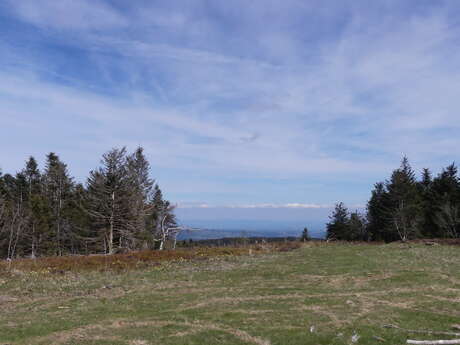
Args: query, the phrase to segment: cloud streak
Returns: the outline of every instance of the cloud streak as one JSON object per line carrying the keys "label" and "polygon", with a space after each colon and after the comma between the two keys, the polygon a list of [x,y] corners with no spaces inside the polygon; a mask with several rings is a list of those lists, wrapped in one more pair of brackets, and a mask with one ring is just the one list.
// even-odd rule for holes
{"label": "cloud streak", "polygon": [[100,30],[124,27],[128,24],[127,20],[117,11],[107,4],[101,1],[79,0],[78,1],[66,0],[55,1],[49,0],[45,0],[38,2],[31,0],[18,1],[8,0],[7,2],[17,16],[23,21],[42,28],[46,28],[62,30]]}
{"label": "cloud streak", "polygon": [[261,204],[249,204],[227,205],[215,205],[204,203],[185,203],[176,205],[179,208],[187,208],[210,209],[216,208],[225,209],[316,209],[331,208],[334,207],[330,205],[308,204],[298,203],[276,204],[267,204],[269,203]]}
{"label": "cloud streak", "polygon": [[4,148],[14,140],[16,144],[0,156],[4,171],[19,170],[28,154],[40,156],[51,150],[59,151],[69,163],[76,162],[75,173],[80,179],[96,165],[103,150],[125,144],[132,148],[139,144],[144,145],[156,169],[155,174],[173,201],[185,205],[196,200],[205,200],[207,205],[234,205],[243,208],[257,207],[298,208],[332,204],[339,199],[354,204],[365,204],[372,183],[386,177],[403,154],[407,154],[419,170],[423,165],[437,169],[458,158],[460,119],[456,111],[460,108],[459,28],[456,20],[460,5],[447,1],[428,6],[390,1],[380,6],[360,1],[347,5],[331,1],[306,3],[301,1],[233,3],[196,1],[192,4],[149,2],[127,5],[120,2],[62,1],[31,1],[11,2],[0,8],[9,19],[2,24],[6,33],[19,26],[13,37],[0,41],[0,63],[7,67],[0,74],[0,115],[10,131],[0,138]]}

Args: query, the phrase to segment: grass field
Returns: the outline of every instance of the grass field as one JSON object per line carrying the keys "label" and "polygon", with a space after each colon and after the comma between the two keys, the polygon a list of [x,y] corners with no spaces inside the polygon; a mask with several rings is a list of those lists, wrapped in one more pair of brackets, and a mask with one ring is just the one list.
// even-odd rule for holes
{"label": "grass field", "polygon": [[383,325],[392,324],[408,329],[450,330],[452,324],[460,324],[460,246],[430,246],[415,244],[409,248],[403,244],[367,245],[313,243],[291,251],[262,253],[247,255],[222,255],[190,260],[163,261],[159,264],[121,270],[54,271],[47,269],[36,270],[15,268],[11,273],[0,274],[0,344],[129,344],[133,345],[154,344],[284,344],[351,344],[353,334],[359,335],[356,344],[404,344],[407,339],[450,339],[447,335],[412,334],[400,329],[384,328]]}

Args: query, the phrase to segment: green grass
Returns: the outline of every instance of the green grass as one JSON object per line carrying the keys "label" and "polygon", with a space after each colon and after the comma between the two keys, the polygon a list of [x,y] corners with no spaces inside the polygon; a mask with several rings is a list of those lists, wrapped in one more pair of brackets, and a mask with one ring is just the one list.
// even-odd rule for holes
{"label": "green grass", "polygon": [[[201,261],[164,262],[160,265],[120,272],[83,271],[60,274],[39,271],[35,272],[15,270],[12,274],[0,276],[0,344],[129,344],[133,345],[162,344],[350,344],[352,335],[356,332],[360,337],[357,344],[403,344],[408,337],[415,339],[433,339],[431,335],[406,333],[402,330],[383,328],[384,324],[394,324],[407,329],[449,330],[452,324],[460,323],[460,247],[413,245],[409,248],[400,244],[377,245],[329,244],[310,244],[289,252],[240,256],[211,257]],[[374,336],[384,338],[384,342],[376,340]],[[310,326],[315,326],[315,332],[310,332]]]}

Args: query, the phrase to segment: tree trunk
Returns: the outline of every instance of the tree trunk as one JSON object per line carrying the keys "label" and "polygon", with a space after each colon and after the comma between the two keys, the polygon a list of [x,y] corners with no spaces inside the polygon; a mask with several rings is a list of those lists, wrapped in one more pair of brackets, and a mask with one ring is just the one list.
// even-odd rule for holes
{"label": "tree trunk", "polygon": [[109,235],[108,242],[108,248],[109,254],[113,254],[113,248],[114,228],[114,210],[115,204],[114,206],[115,200],[115,192],[113,192],[112,195],[112,203],[110,221]]}

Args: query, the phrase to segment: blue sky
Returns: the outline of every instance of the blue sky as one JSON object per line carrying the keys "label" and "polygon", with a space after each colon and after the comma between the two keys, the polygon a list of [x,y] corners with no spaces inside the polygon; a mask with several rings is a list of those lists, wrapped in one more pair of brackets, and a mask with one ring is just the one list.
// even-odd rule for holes
{"label": "blue sky", "polygon": [[364,1],[244,0],[183,1],[5,0],[0,3],[0,146],[0,167],[5,173],[20,170],[29,154],[41,160],[48,151],[56,151],[67,164],[78,181],[83,181],[89,170],[97,166],[102,153],[113,146],[144,147],[153,167],[153,174],[170,200],[179,205],[178,214],[186,222],[199,216],[203,219],[263,219],[271,215],[280,220],[324,218],[324,210],[340,199],[353,208],[365,204],[374,182],[385,179],[398,164],[403,154],[407,154],[415,168],[430,167],[435,171],[459,158],[460,136],[460,3],[456,1]]}

